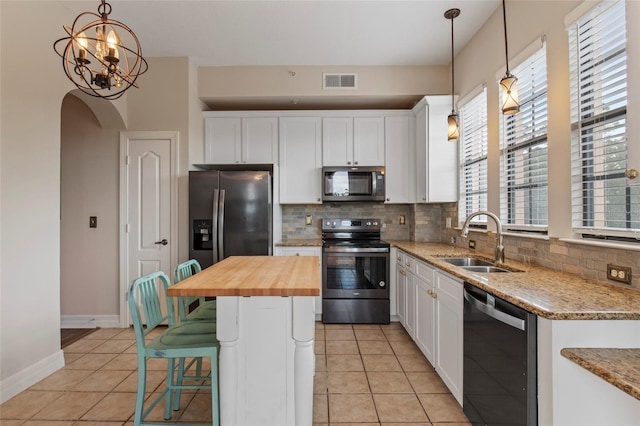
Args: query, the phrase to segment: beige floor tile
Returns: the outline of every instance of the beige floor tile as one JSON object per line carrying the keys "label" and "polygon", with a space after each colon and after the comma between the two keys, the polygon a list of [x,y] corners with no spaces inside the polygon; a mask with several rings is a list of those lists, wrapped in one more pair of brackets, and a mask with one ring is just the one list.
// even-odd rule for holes
{"label": "beige floor tile", "polygon": [[122,333],[123,329],[113,328],[100,328],[85,337],[87,339],[110,339]]}
{"label": "beige floor tile", "polygon": [[70,353],[64,352],[64,355],[65,365],[68,365],[77,359],[83,356],[85,354],[79,353]]}
{"label": "beige floor tile", "polygon": [[25,420],[2,420],[2,422],[0,422],[2,425],[3,426],[20,426],[25,423]]}
{"label": "beige floor tile", "polygon": [[81,420],[100,421],[107,421],[111,420],[116,421],[127,421],[133,414],[135,407],[136,393],[110,393],[98,403],[81,418]]}
{"label": "beige floor tile", "polygon": [[397,359],[405,372],[433,372],[435,371],[433,367],[425,357],[421,354],[415,354],[413,355],[397,355]]}
{"label": "beige floor tile", "polygon": [[97,353],[118,354],[123,352],[131,346],[135,347],[135,343],[131,341],[127,340],[117,339],[111,339],[93,349],[91,352],[93,353]]}
{"label": "beige floor tile", "polygon": [[91,374],[94,371],[88,370],[75,370],[63,368],[64,369],[59,370],[31,387],[30,390],[50,390],[61,391],[72,390],[74,386],[75,386]]}
{"label": "beige floor tile", "polygon": [[70,369],[92,370],[96,370],[101,368],[114,358],[115,358],[116,354],[100,354],[88,353],[90,354],[85,354],[71,363],[67,364],[65,368]]}
{"label": "beige floor tile", "polygon": [[74,390],[86,392],[92,391],[97,392],[101,391],[106,392],[112,391],[128,377],[133,374],[131,371],[125,370],[99,370],[101,371],[96,371],[79,383]]}
{"label": "beige floor tile", "polygon": [[374,354],[372,355],[362,355],[362,360],[364,367],[367,372],[371,371],[386,372],[398,372],[402,371],[402,370],[395,356],[391,355],[378,355]]}
{"label": "beige floor tile", "polygon": [[367,372],[367,376],[372,393],[413,393],[413,389],[403,372]]}
{"label": "beige floor tile", "polygon": [[[73,426],[121,426],[127,423],[123,422],[115,422],[89,421],[80,421],[73,423]],[[133,423],[131,423],[130,426],[133,426]]]}
{"label": "beige floor tile", "polygon": [[0,417],[2,425],[4,426],[5,420],[14,419],[27,419],[31,417],[39,411],[45,406],[49,404],[63,396],[65,392],[53,391],[39,391],[27,390],[22,392],[0,405]]}
{"label": "beige floor tile", "polygon": [[315,354],[321,354],[321,355],[326,353],[326,348],[325,341],[323,340],[315,340],[314,343],[314,350]]}
{"label": "beige floor tile", "polygon": [[392,349],[388,342],[384,341],[368,340],[358,340],[358,345],[360,353],[364,355],[367,354],[379,354],[392,355],[393,353]]}
{"label": "beige floor tile", "polygon": [[325,326],[325,324],[320,321],[316,321],[315,324],[315,329],[318,330],[324,330]]}
{"label": "beige floor tile", "polygon": [[350,324],[324,324],[324,329],[327,330],[335,330],[344,329],[353,330],[353,326]]}
{"label": "beige floor tile", "polygon": [[327,340],[325,347],[326,355],[343,354],[358,355],[359,353],[358,345],[355,340]]}
{"label": "beige floor tile", "polygon": [[42,420],[65,420],[74,421],[79,419],[108,394],[104,392],[84,392],[80,393],[72,392],[68,392],[61,397],[52,402],[46,406],[32,418]]}
{"label": "beige floor tile", "polygon": [[[436,426],[428,422],[411,422],[405,423],[407,422],[398,423],[394,422],[390,423],[384,422],[385,423],[381,423],[381,426]],[[452,425],[448,424],[445,426],[454,426],[456,425]],[[441,425],[444,426],[446,425]]]}
{"label": "beige floor tile", "polygon": [[106,342],[106,339],[82,339],[64,348],[64,353],[88,353],[95,348],[100,345]]}
{"label": "beige floor tile", "polygon": [[380,328],[384,330],[392,329],[400,329],[404,330],[404,328],[400,322],[396,321],[395,322],[391,322],[388,324],[382,324],[381,323]]}
{"label": "beige floor tile", "polygon": [[129,328],[122,330],[124,329],[118,329],[122,331],[113,337],[113,339],[122,339],[135,341],[135,335],[133,327],[129,327]]}
{"label": "beige floor tile", "polygon": [[313,397],[313,424],[315,425],[321,423],[328,423],[329,420],[328,415],[328,394],[315,394]]}
{"label": "beige floor tile", "polygon": [[329,394],[329,420],[331,424],[335,423],[354,422],[377,422],[378,420],[373,400],[372,395],[368,394]]}
{"label": "beige floor tile", "polygon": [[368,329],[381,330],[381,327],[386,325],[372,324],[353,324],[352,326],[354,330],[361,330]]}
{"label": "beige floor tile", "polygon": [[387,340],[382,330],[378,328],[379,329],[356,329],[354,330],[356,337],[357,341],[382,341],[386,342]]}
{"label": "beige floor tile", "polygon": [[440,422],[467,422],[467,419],[462,410],[462,408],[451,394],[418,394],[418,397],[431,422],[435,423]]}
{"label": "beige floor tile", "polygon": [[327,372],[316,372],[315,376],[314,377],[314,394],[326,394],[328,389],[327,382],[327,376],[328,376]]}
{"label": "beige floor tile", "polygon": [[328,393],[335,394],[364,393],[369,393],[370,391],[367,375],[363,372],[329,372],[328,374],[327,381]]}
{"label": "beige floor tile", "polygon": [[[21,424],[27,426],[70,426],[74,424],[74,421],[70,420],[40,420],[30,419]],[[4,420],[1,426],[5,426]]]}
{"label": "beige floor tile", "polygon": [[327,370],[327,359],[326,355],[316,355],[315,360],[315,369],[316,373],[319,372],[326,372]]}
{"label": "beige floor tile", "polygon": [[138,366],[137,359],[137,354],[118,354],[109,362],[102,367],[102,369],[107,370],[136,370]]}
{"label": "beige floor tile", "polygon": [[353,422],[355,423],[350,422],[346,423],[342,422],[339,423],[333,422],[328,426],[380,426],[380,423],[376,422],[364,422],[366,423],[358,422]]}
{"label": "beige floor tile", "polygon": [[[145,393],[155,392],[161,384],[164,389],[164,382],[166,379],[166,372],[158,371],[149,371],[148,370]],[[137,371],[132,373],[113,390],[116,392],[137,392]]]}
{"label": "beige floor tile", "polygon": [[361,357],[358,355],[327,355],[327,371],[331,372],[342,371],[364,371],[363,363]]}
{"label": "beige floor tile", "polygon": [[316,341],[324,341],[325,339],[325,330],[323,329],[316,329],[314,338],[315,338]]}
{"label": "beige floor tile", "polygon": [[355,340],[355,335],[353,329],[325,329],[325,339],[327,342],[331,340]]}
{"label": "beige floor tile", "polygon": [[210,423],[212,420],[212,402],[210,394],[197,392],[180,417],[180,422],[203,423]]}
{"label": "beige floor tile", "polygon": [[373,396],[378,415],[381,422],[424,422],[429,420],[421,404],[416,395],[412,394],[374,394]]}
{"label": "beige floor tile", "polygon": [[430,424],[433,426],[472,426],[470,422],[439,422],[435,423]]}
{"label": "beige floor tile", "polygon": [[448,389],[436,372],[410,372],[406,375],[416,394],[427,393],[449,393]]}
{"label": "beige floor tile", "polygon": [[384,334],[388,341],[392,342],[394,341],[407,342],[411,342],[412,340],[411,338],[404,329],[389,329],[387,330],[383,329]]}
{"label": "beige floor tile", "polygon": [[390,343],[393,350],[396,355],[420,355],[422,354],[413,341],[391,341]]}

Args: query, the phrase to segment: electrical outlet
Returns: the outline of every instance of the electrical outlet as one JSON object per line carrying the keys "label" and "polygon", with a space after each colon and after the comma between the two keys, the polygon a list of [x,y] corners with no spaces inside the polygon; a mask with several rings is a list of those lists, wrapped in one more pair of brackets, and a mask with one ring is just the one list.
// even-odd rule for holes
{"label": "electrical outlet", "polygon": [[406,223],[406,219],[405,215],[399,215],[398,218],[398,222],[400,225],[404,225]]}
{"label": "electrical outlet", "polygon": [[474,249],[475,251],[476,245],[476,241],[474,240],[469,240],[468,246],[470,249]]}
{"label": "electrical outlet", "polygon": [[447,217],[446,220],[446,228],[449,229],[451,228],[451,222],[452,224],[451,217]]}
{"label": "electrical outlet", "polygon": [[632,271],[630,267],[626,267],[612,264],[607,264],[607,277],[608,279],[629,284],[631,284]]}
{"label": "electrical outlet", "polygon": [[310,226],[308,225],[312,225],[312,215],[306,215],[305,218],[305,225]]}

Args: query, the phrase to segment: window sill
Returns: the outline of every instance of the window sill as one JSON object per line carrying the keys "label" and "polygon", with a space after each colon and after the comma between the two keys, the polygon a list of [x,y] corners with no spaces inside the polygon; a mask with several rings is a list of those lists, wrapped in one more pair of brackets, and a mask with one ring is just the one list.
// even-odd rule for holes
{"label": "window sill", "polygon": [[600,241],[584,239],[572,238],[560,238],[559,241],[564,242],[571,244],[591,246],[598,247],[603,247],[617,249],[621,249],[633,251],[640,251],[640,244],[636,244],[620,242],[604,241]]}

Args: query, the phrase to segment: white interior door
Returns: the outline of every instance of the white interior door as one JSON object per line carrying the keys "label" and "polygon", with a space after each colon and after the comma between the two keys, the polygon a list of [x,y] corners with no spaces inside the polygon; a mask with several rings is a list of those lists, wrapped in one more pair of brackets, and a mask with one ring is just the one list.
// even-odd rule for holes
{"label": "white interior door", "polygon": [[177,249],[177,192],[175,159],[178,132],[121,132],[121,193],[120,197],[121,207],[120,249],[121,267],[121,309],[120,318],[122,327],[131,324],[126,298],[126,293],[131,282],[142,275],[161,270],[172,278],[171,265],[175,264]]}

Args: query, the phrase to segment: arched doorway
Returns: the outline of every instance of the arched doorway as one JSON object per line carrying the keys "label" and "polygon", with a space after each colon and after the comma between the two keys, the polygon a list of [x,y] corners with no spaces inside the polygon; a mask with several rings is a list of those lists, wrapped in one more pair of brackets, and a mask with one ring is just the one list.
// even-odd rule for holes
{"label": "arched doorway", "polygon": [[61,110],[61,153],[60,258],[60,278],[61,328],[118,327],[120,311],[119,284],[118,208],[119,198],[119,135],[121,130],[126,130],[124,122],[115,106],[109,101],[91,97],[77,90],[67,94],[63,100]]}

